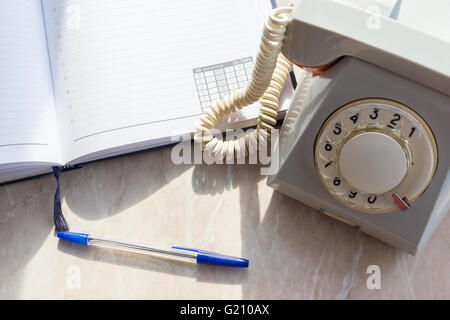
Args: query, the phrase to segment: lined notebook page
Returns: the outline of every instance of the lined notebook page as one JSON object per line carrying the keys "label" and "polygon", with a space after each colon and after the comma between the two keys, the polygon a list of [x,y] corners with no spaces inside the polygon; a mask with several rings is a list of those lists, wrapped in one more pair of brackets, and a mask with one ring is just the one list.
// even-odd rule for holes
{"label": "lined notebook page", "polygon": [[53,102],[53,96],[42,9],[40,1],[16,0],[0,0],[0,164],[35,161],[46,162],[60,162],[57,142],[56,117]]}
{"label": "lined notebook page", "polygon": [[56,94],[57,107],[64,138],[65,153],[68,161],[96,151],[169,136],[182,132],[191,132],[196,119],[202,112],[200,94],[194,75],[194,69],[255,56],[264,22],[270,9],[270,2],[259,0],[246,1],[236,0],[159,1],[149,0],[43,0]]}

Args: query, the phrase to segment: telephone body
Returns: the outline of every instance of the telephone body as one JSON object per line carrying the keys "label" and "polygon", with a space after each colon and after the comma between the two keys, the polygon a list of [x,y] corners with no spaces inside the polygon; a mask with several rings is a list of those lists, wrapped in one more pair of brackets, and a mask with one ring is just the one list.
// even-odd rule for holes
{"label": "telephone body", "polygon": [[[321,73],[313,78],[306,102],[297,105],[301,91],[297,90],[282,127],[277,147],[280,153],[280,164],[278,172],[268,178],[268,185],[337,219],[358,227],[363,231],[411,254],[416,254],[423,246],[450,208],[450,148],[450,42],[429,35],[397,22],[395,18],[402,5],[396,1],[389,1],[393,6],[382,6],[377,14],[378,28],[373,29],[367,24],[375,13],[354,5],[359,1],[319,0],[298,0],[292,10],[293,19],[288,25],[282,49],[284,56],[293,63]],[[386,4],[388,0],[377,1]]]}

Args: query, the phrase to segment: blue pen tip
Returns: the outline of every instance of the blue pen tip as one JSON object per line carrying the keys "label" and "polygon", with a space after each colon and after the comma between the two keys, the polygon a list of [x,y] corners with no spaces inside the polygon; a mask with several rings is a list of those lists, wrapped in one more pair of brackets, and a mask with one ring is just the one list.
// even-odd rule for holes
{"label": "blue pen tip", "polygon": [[198,264],[205,264],[221,266],[233,267],[244,268],[248,268],[249,264],[249,260],[241,258],[230,256],[220,254],[212,252],[201,250],[182,247],[176,246],[172,246],[173,249],[185,251],[190,252],[196,252],[197,254],[196,260]]}
{"label": "blue pen tip", "polygon": [[239,267],[248,268],[249,266],[249,260],[245,259],[243,259],[241,258],[239,262]]}
{"label": "blue pen tip", "polygon": [[206,264],[222,266],[242,268],[248,268],[249,264],[249,260],[241,258],[230,256],[215,253],[201,250],[198,250],[197,263],[202,264]]}

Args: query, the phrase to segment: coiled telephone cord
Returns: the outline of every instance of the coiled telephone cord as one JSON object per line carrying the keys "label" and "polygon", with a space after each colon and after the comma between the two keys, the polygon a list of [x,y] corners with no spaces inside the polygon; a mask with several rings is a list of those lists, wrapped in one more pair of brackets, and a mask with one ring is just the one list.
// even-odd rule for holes
{"label": "coiled telephone cord", "polygon": [[[194,141],[202,143],[203,150],[211,152],[212,157],[227,158],[235,156],[239,158],[244,157],[257,151],[258,145],[265,145],[270,139],[271,131],[277,123],[276,117],[279,106],[279,98],[293,65],[290,61],[281,54],[281,49],[285,35],[287,25],[291,20],[292,7],[280,7],[272,11],[265,25],[251,80],[247,86],[220,100],[210,103],[209,107],[201,117],[195,129]],[[248,131],[244,134],[231,141],[223,141],[214,136],[211,130],[215,128],[220,119],[259,100],[261,104],[257,124],[256,130]],[[308,74],[303,82],[304,86],[308,86],[312,75]]]}

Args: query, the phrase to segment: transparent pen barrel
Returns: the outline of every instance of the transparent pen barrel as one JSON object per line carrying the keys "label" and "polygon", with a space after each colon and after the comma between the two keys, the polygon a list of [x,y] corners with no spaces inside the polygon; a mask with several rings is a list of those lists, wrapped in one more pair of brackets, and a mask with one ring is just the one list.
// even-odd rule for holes
{"label": "transparent pen barrel", "polygon": [[88,240],[89,245],[120,250],[130,252],[149,255],[157,257],[165,258],[179,261],[195,263],[197,262],[197,254],[194,252],[182,252],[178,250],[168,250],[148,247],[137,244],[124,243],[118,241],[103,239],[91,238],[91,236]]}

